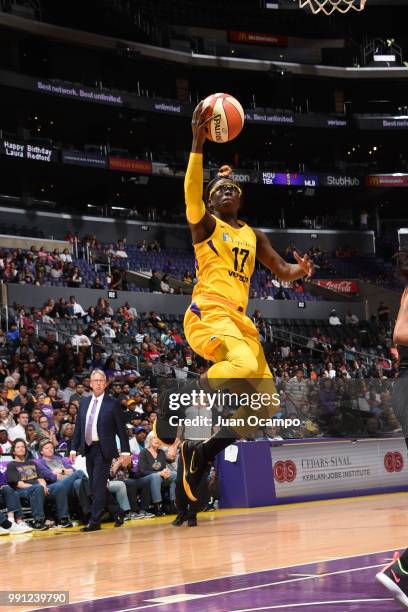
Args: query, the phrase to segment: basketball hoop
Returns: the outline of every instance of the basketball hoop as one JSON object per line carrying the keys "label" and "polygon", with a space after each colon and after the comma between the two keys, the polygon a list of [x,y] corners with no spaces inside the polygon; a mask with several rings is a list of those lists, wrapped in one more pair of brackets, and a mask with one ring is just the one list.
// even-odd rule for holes
{"label": "basketball hoop", "polygon": [[309,8],[314,15],[321,12],[329,16],[336,11],[343,14],[344,14],[352,10],[360,12],[365,8],[366,0],[299,0],[299,8]]}

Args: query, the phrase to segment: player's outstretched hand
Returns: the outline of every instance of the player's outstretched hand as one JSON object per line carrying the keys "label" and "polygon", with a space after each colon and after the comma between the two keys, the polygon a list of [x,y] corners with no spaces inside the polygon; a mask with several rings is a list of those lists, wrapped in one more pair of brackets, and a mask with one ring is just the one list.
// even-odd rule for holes
{"label": "player's outstretched hand", "polygon": [[207,137],[207,126],[210,121],[212,121],[213,117],[212,114],[209,118],[207,115],[207,109],[203,109],[203,101],[200,101],[196,107],[193,114],[192,121],[193,143],[193,150],[201,150]]}
{"label": "player's outstretched hand", "polygon": [[307,254],[301,257],[297,251],[293,251],[294,258],[298,264],[303,270],[305,272],[306,280],[310,279],[314,275],[315,269],[314,263]]}

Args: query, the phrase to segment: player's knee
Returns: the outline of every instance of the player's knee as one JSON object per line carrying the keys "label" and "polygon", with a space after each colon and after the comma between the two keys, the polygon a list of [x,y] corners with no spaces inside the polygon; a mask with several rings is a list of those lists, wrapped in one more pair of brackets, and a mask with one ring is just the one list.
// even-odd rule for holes
{"label": "player's knee", "polygon": [[258,367],[257,359],[250,350],[249,348],[236,351],[232,357],[231,362],[234,368],[235,372],[235,378],[240,378],[247,379],[253,377],[255,377]]}

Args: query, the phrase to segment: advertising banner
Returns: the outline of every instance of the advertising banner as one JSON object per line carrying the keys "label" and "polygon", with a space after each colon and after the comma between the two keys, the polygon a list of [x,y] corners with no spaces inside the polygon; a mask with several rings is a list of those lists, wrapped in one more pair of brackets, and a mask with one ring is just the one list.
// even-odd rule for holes
{"label": "advertising banner", "polygon": [[287,47],[288,43],[288,39],[286,36],[276,35],[268,33],[260,33],[241,31],[228,31],[228,40],[231,42],[248,44],[261,45],[284,47]]}
{"label": "advertising banner", "polygon": [[369,175],[365,177],[366,185],[368,187],[408,187],[408,174],[401,174],[394,174],[382,175],[378,174],[374,175]]}
{"label": "advertising banner", "polygon": [[402,439],[388,438],[390,439],[360,440],[356,442],[335,442],[324,444],[318,442],[314,443],[276,446],[271,449],[276,498],[313,496],[324,494],[354,491],[364,493],[364,490],[402,486],[408,486],[408,472],[405,443]]}
{"label": "advertising banner", "polygon": [[350,280],[331,280],[319,280],[314,281],[314,284],[345,294],[359,294],[359,286],[358,281]]}
{"label": "advertising banner", "polygon": [[[257,172],[251,172],[247,170],[242,170],[234,168],[232,175],[232,180],[238,183],[248,183],[253,182],[251,183],[257,182]],[[219,170],[213,169],[211,171],[211,178],[213,179],[217,177],[218,171]]]}
{"label": "advertising banner", "polygon": [[57,153],[53,148],[40,145],[16,141],[7,139],[7,140],[0,141],[0,154],[10,157],[40,161],[48,163],[57,161]]}
{"label": "advertising banner", "polygon": [[110,90],[102,90],[84,86],[79,87],[69,83],[70,84],[61,83],[57,81],[41,80],[36,80],[36,88],[38,91],[78,100],[82,100],[101,103],[116,106],[122,106],[125,104],[122,95],[113,94]]}
{"label": "advertising banner", "polygon": [[62,152],[62,162],[65,164],[70,164],[77,165],[100,168],[107,168],[107,157],[102,155],[86,152],[77,151],[73,150],[65,150],[65,148]]}
{"label": "advertising banner", "polygon": [[408,117],[371,117],[357,116],[355,120],[357,127],[363,130],[383,130],[408,129]]}
{"label": "advertising banner", "polygon": [[251,111],[245,111],[245,119],[250,122],[257,123],[265,123],[277,125],[295,125],[295,115],[291,114],[281,114],[266,110],[262,112],[260,111]]}
{"label": "advertising banner", "polygon": [[319,174],[320,181],[320,185],[327,187],[360,187],[363,183],[363,178],[357,176],[344,174],[340,175],[334,174]]}
{"label": "advertising banner", "polygon": [[157,102],[153,103],[153,110],[157,112],[163,112],[173,114],[182,114],[182,107],[180,104],[169,102]]}
{"label": "advertising banner", "polygon": [[152,174],[152,162],[143,160],[130,159],[112,156],[109,156],[108,160],[109,170],[116,170],[125,172],[145,174]]}

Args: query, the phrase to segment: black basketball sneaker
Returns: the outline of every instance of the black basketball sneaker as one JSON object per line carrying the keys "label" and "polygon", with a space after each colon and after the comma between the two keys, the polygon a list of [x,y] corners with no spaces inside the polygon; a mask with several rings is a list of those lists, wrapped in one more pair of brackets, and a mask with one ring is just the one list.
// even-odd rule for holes
{"label": "black basketball sneaker", "polygon": [[402,567],[400,559],[400,552],[394,552],[393,561],[383,568],[383,570],[376,575],[376,579],[389,591],[396,601],[400,603],[403,608],[408,608],[408,573]]}

